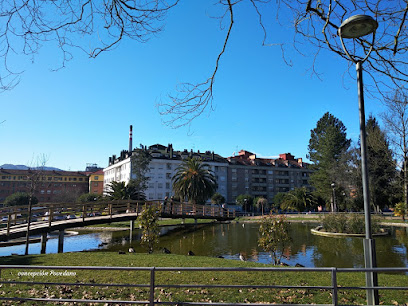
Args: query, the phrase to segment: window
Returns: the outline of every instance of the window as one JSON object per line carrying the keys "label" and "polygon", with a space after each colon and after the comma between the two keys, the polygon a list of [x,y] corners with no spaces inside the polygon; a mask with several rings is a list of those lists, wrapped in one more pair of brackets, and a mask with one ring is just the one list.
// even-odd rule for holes
{"label": "window", "polygon": [[49,182],[50,181],[52,180],[52,177],[49,177],[47,178]]}
{"label": "window", "polygon": [[166,189],[170,189],[170,183],[166,182]]}
{"label": "window", "polygon": [[172,169],[172,167],[170,163],[167,163],[167,169],[170,170]]}
{"label": "window", "polygon": [[154,188],[154,183],[149,183],[149,188]]}
{"label": "window", "polygon": [[45,190],[41,190],[40,193],[43,194],[45,193]]}
{"label": "window", "polygon": [[94,185],[94,187],[98,187],[98,182],[95,182]]}
{"label": "window", "polygon": [[47,190],[47,194],[51,194],[51,190]]}
{"label": "window", "polygon": [[100,178],[97,176],[95,176],[94,179],[97,180]]}
{"label": "window", "polygon": [[[158,183],[158,188],[163,188],[163,183]],[[159,196],[159,198],[160,198],[160,197]]]}
{"label": "window", "polygon": [[83,181],[83,178],[79,178],[79,181]]}
{"label": "window", "polygon": [[171,173],[166,173],[166,179],[171,179],[172,177],[171,178]]}

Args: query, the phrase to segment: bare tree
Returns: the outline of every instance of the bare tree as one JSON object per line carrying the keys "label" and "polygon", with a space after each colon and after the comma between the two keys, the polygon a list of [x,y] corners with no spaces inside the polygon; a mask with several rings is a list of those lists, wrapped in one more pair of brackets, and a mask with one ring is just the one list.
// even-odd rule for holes
{"label": "bare tree", "polygon": [[384,99],[384,103],[387,108],[386,112],[382,113],[381,117],[390,136],[390,140],[396,149],[403,171],[403,184],[405,205],[408,207],[408,135],[408,97],[406,93],[403,89],[396,89],[394,94],[388,96]]}
{"label": "bare tree", "polygon": [[72,59],[72,49],[79,49],[87,53],[90,57],[95,58],[101,53],[112,49],[125,37],[141,42],[145,42],[152,36],[161,31],[163,27],[162,22],[168,10],[177,4],[179,0],[143,0],[139,1],[119,0],[103,0],[99,1],[87,0],[56,0],[52,1],[34,0],[5,0],[0,2],[0,56],[2,60],[0,68],[0,90],[8,90],[18,84],[22,71],[10,64],[23,56],[27,56],[32,60],[44,44],[50,43],[56,45],[61,51],[61,64],[59,68],[64,67],[66,62]]}
{"label": "bare tree", "polygon": [[[337,36],[337,31],[342,22],[349,17],[356,14],[368,14],[377,19],[379,23],[371,55],[365,63],[365,69],[369,76],[365,89],[375,96],[379,94],[385,96],[392,87],[404,85],[408,80],[408,62],[406,56],[408,49],[408,33],[406,25],[408,10],[408,2],[404,0],[383,1],[377,0],[214,0],[220,9],[218,17],[226,36],[214,58],[215,62],[209,73],[209,77],[198,83],[183,83],[178,86],[176,91],[158,104],[159,113],[166,115],[165,123],[173,127],[187,125],[208,108],[212,108],[215,79],[231,35],[235,19],[234,12],[241,6],[249,4],[257,14],[260,27],[264,34],[262,45],[266,45],[267,27],[264,26],[263,17],[267,11],[276,12],[278,23],[288,23],[292,25],[295,33],[293,43],[288,42],[268,44],[279,46],[282,51],[283,60],[287,62],[284,51],[289,47],[293,47],[301,53],[305,45],[311,46],[313,62],[312,71],[317,74],[315,66],[322,50],[326,49],[344,59],[348,59]],[[2,60],[0,70],[0,90],[7,90],[18,84],[21,72],[18,68],[9,65],[16,57],[27,56],[32,60],[43,44],[53,43],[61,50],[61,68],[72,58],[74,49],[81,49],[93,58],[105,51],[112,50],[124,37],[144,42],[162,30],[164,17],[169,10],[179,4],[179,0],[100,0],[56,0],[52,1],[34,0],[5,0],[0,2],[0,56]],[[372,41],[364,37],[347,41],[347,49],[357,58],[371,47]]]}
{"label": "bare tree", "polygon": [[[342,47],[337,32],[339,27],[344,20],[356,14],[367,14],[373,16],[380,24],[375,36],[375,40],[370,40],[365,37],[349,40],[346,45],[350,53],[354,55],[357,60],[365,56],[358,56],[369,50],[374,41],[373,50],[365,65],[365,69],[370,78],[366,83],[365,90],[375,97],[379,94],[383,96],[395,86],[400,86],[408,81],[408,61],[406,55],[408,48],[408,34],[406,24],[408,5],[406,0],[385,1],[375,0],[293,0],[262,1],[249,0],[259,16],[259,23],[265,34],[263,43],[265,46],[266,30],[261,16],[267,9],[276,11],[279,22],[287,23],[292,18],[295,32],[293,43],[277,43],[273,44],[281,47],[283,59],[286,63],[285,50],[289,47],[294,47],[299,53],[303,54],[304,46],[311,46],[313,61],[312,71],[318,76],[316,65],[322,49],[329,50],[344,59],[349,60]],[[228,1],[218,0],[225,8],[223,18],[227,16],[230,18],[229,26],[222,49],[217,58],[212,75],[204,82],[196,84],[184,83],[178,89],[178,95],[169,95],[169,101],[163,102],[159,105],[161,114],[170,116],[166,123],[174,127],[190,124],[193,119],[201,114],[207,107],[212,106],[214,81],[220,62],[220,57],[224,52],[230,36],[234,21],[234,9],[246,0]],[[349,62],[349,69],[354,66]],[[293,15],[288,18],[288,13]],[[355,73],[351,74],[352,79]]]}
{"label": "bare tree", "polygon": [[25,247],[25,255],[28,255],[29,247],[29,234],[31,222],[32,206],[33,199],[34,195],[37,191],[40,181],[44,180],[43,176],[44,174],[44,168],[48,158],[44,155],[37,157],[37,161],[36,166],[28,170],[27,179],[28,183],[27,187],[28,191],[29,199],[27,210],[28,215],[27,220],[26,240]]}

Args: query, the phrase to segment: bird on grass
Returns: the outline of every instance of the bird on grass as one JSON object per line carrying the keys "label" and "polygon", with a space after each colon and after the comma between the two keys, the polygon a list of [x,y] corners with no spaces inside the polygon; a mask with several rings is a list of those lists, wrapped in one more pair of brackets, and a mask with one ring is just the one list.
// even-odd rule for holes
{"label": "bird on grass", "polygon": [[133,246],[130,246],[128,252],[131,253],[135,253],[135,248],[134,250]]}
{"label": "bird on grass", "polygon": [[239,259],[242,261],[246,261],[247,260],[243,254],[241,252],[239,255]]}
{"label": "bird on grass", "polygon": [[190,250],[189,252],[188,250],[188,256],[193,256],[196,254]]}
{"label": "bird on grass", "polygon": [[163,250],[163,253],[167,254],[171,254],[171,251],[165,247],[161,250]]}

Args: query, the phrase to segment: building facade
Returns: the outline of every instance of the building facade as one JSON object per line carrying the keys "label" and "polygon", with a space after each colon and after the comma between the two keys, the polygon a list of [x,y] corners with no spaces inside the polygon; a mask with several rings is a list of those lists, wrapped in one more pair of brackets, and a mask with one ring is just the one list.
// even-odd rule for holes
{"label": "building facade", "polygon": [[89,193],[98,194],[98,195],[102,195],[104,190],[104,174],[103,169],[101,170],[99,170],[90,174],[89,175]]}
{"label": "building facade", "polygon": [[[148,187],[145,193],[147,200],[161,200],[167,197],[174,195],[173,188],[172,179],[175,174],[177,169],[186,158],[193,157],[198,158],[207,163],[217,179],[218,185],[217,191],[227,199],[228,164],[228,160],[210,151],[202,152],[193,152],[192,150],[174,151],[172,144],[165,146],[160,144],[156,144],[149,147],[143,147],[144,150],[148,151],[152,158],[149,165],[149,169],[146,175],[149,179],[148,183]],[[118,159],[115,155],[109,158],[109,166],[104,169],[104,184],[106,186],[113,181],[123,181],[127,183],[132,178],[136,177],[132,172],[132,158],[128,151],[122,151]]]}
{"label": "building facade", "polygon": [[301,158],[296,159],[290,153],[280,154],[278,159],[261,158],[257,158],[256,155],[248,151],[241,150],[238,155],[226,158],[229,162],[228,169],[228,199],[231,204],[235,203],[236,197],[242,194],[248,194],[254,197],[261,196],[271,201],[278,192],[287,192],[296,188],[305,187],[311,189],[309,182],[309,177],[312,172],[309,168],[309,164],[303,162]]}
{"label": "building facade", "polygon": [[35,184],[36,188],[34,194],[40,202],[44,203],[49,202],[56,202],[63,198],[63,194],[78,195],[88,192],[89,187],[88,182],[88,178],[86,174],[82,172],[66,171],[44,170],[16,170],[2,169],[1,167],[0,172],[0,204],[10,195],[17,192],[29,192],[31,183],[34,179],[34,177],[38,177]]}

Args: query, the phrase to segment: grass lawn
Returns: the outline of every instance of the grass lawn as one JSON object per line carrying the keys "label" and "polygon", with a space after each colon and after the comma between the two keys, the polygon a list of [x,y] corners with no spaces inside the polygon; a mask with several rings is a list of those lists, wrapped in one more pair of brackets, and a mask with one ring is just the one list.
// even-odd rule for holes
{"label": "grass lawn", "polygon": [[[42,276],[22,276],[20,272],[37,271],[41,270],[18,269],[8,270],[2,269],[1,274],[1,281],[17,280],[22,281],[51,282],[63,282],[68,284],[63,285],[1,284],[0,289],[0,296],[72,298],[83,299],[106,299],[147,300],[149,295],[149,287],[108,287],[106,284],[149,284],[150,271],[95,271],[77,270],[75,276],[56,276],[50,274],[53,269],[42,269],[50,275]],[[80,252],[74,253],[0,257],[0,265],[88,266],[151,267],[270,267],[269,265],[216,258],[167,254],[126,254],[122,255],[111,252]],[[327,304],[331,303],[331,292],[326,290],[306,289],[256,289],[251,287],[243,288],[180,288],[158,287],[155,292],[155,298],[163,302],[167,301],[174,302],[182,301],[203,302],[246,303],[264,303]],[[221,284],[238,285],[295,285],[326,286],[330,285],[330,272],[288,272],[283,267],[281,271],[273,272],[257,272],[177,271],[156,271],[156,285],[193,284],[206,284],[217,285]],[[365,290],[339,290],[339,304],[365,304]],[[380,295],[380,300],[384,305],[408,303],[408,291],[391,291],[381,290]],[[338,273],[338,284],[342,286],[364,286],[364,275],[360,273]],[[408,276],[401,275],[379,274],[379,284],[385,286],[406,286],[408,282]],[[15,305],[15,302],[7,302],[3,301],[2,305]],[[91,286],[80,286],[79,283],[87,283]],[[105,284],[102,286],[95,286],[95,282]]]}

